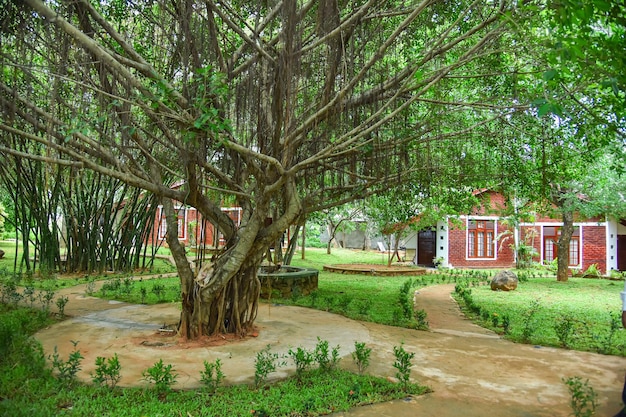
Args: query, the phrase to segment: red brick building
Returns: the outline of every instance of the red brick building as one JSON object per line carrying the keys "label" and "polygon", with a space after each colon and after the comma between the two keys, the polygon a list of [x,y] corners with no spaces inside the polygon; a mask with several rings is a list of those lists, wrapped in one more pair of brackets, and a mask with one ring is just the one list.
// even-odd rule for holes
{"label": "red brick building", "polygon": [[[534,247],[537,254],[533,261],[543,263],[550,262],[558,256],[556,245],[562,225],[562,220],[544,215],[536,215],[532,222],[523,223],[516,227],[511,226],[502,215],[506,206],[505,198],[499,193],[487,190],[477,192],[482,198],[482,204],[467,215],[459,216],[439,223],[431,228],[413,234],[406,239],[406,248],[415,250],[415,260],[418,264],[432,266],[435,258],[439,260],[442,266],[458,268],[510,268],[515,266],[515,252],[513,248],[521,243]],[[599,217],[591,219],[576,218],[574,223],[575,229],[570,245],[569,258],[570,267],[584,271],[594,263],[603,274],[611,270],[626,270],[626,223]]]}
{"label": "red brick building", "polygon": [[[209,248],[217,248],[223,246],[224,243],[223,238],[218,228],[207,220],[202,219],[202,217],[195,208],[183,206],[177,206],[178,214],[178,239],[187,246],[203,246]],[[158,206],[152,233],[148,238],[147,244],[158,246],[160,245],[167,246],[165,239],[167,224],[164,212],[162,206]],[[238,227],[241,220],[241,207],[226,207],[221,210],[226,212],[235,223]]]}

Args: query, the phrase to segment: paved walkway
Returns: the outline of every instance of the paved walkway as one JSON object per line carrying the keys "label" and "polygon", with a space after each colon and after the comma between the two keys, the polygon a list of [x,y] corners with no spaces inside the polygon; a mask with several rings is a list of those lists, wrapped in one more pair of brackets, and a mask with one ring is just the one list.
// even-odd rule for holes
{"label": "paved walkway", "polygon": [[[211,345],[177,344],[176,339],[155,335],[159,327],[178,322],[178,305],[142,306],[107,301],[85,296],[83,286],[61,290],[69,299],[65,312],[74,317],[36,334],[47,352],[52,352],[56,345],[63,356],[72,350],[71,340],[79,340],[78,346],[85,357],[81,377],[88,381],[96,356],[110,356],[117,353],[122,365],[122,379],[120,385],[144,385],[140,372],[159,360],[173,364],[179,375],[179,388],[191,388],[198,386],[199,371],[203,360],[221,359],[228,383],[252,383],[254,371],[254,355],[269,344],[275,352],[285,352],[293,346],[313,347],[319,337],[342,347],[343,366],[352,367],[350,351],[355,341],[366,342],[373,350],[369,372],[384,377],[393,377],[393,347],[403,342],[407,351],[416,352],[411,378],[434,389],[432,394],[378,405],[363,407],[334,416],[366,417],[383,416],[476,416],[504,417],[509,416],[567,416],[571,414],[567,389],[561,379],[576,376],[587,379],[599,396],[600,408],[596,416],[613,416],[620,407],[621,388],[626,366],[626,358],[511,343],[465,319],[450,296],[454,285],[441,285],[420,290],[416,297],[417,307],[427,310],[431,332],[416,331],[350,320],[333,314],[296,307],[261,305],[258,318],[259,336],[243,341],[211,341]],[[284,367],[274,378],[282,378],[294,370]]]}

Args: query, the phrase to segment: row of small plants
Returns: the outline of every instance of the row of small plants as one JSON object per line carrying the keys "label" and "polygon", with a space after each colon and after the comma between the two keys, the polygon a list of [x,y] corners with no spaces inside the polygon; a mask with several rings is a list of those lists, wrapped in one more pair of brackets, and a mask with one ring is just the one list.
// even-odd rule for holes
{"label": "row of small plants", "polygon": [[22,283],[19,275],[11,275],[0,273],[0,304],[7,304],[16,307],[21,303],[33,308],[39,305],[39,312],[45,317],[49,315],[51,306],[56,305],[59,314],[62,319],[65,315],[65,308],[69,300],[68,296],[57,296],[54,288],[50,286],[36,286],[32,280],[27,280]]}
{"label": "row of small plants", "polygon": [[164,281],[161,276],[155,279],[147,280],[128,276],[126,277],[116,277],[105,281],[97,292],[88,283],[86,292],[91,295],[96,295],[100,297],[144,304],[153,304],[180,301],[180,292],[181,294],[180,281],[177,279]]}
{"label": "row of small plants", "polygon": [[[0,415],[29,416],[69,415],[74,416],[115,415],[133,416],[166,415],[293,416],[311,416],[322,415],[360,405],[427,393],[429,389],[409,381],[414,353],[407,352],[402,345],[394,347],[397,382],[364,374],[370,360],[371,349],[361,342],[357,342],[352,357],[358,372],[354,373],[339,368],[339,346],[330,347],[327,341],[319,339],[316,346],[310,350],[299,347],[291,349],[286,355],[274,353],[269,346],[256,354],[253,386],[226,386],[220,359],[199,366],[199,378],[203,386],[200,390],[172,390],[178,378],[175,367],[160,360],[142,372],[148,386],[144,388],[122,388],[118,385],[123,366],[116,354],[110,357],[97,357],[92,375],[93,385],[79,383],[75,378],[82,366],[83,357],[75,341],[73,350],[67,358],[62,358],[57,351],[48,357],[53,368],[48,367],[41,347],[29,334],[48,324],[41,315],[28,309],[3,305],[0,326]],[[271,383],[269,376],[288,363],[295,365],[296,371],[294,377]]]}
{"label": "row of small plants", "polygon": [[484,327],[489,328],[513,341],[523,343],[557,347],[615,355],[626,356],[626,346],[624,338],[619,331],[622,327],[620,312],[606,313],[604,320],[600,319],[599,323],[589,311],[565,310],[554,305],[542,303],[540,299],[535,299],[520,308],[500,307],[504,310],[498,310],[498,305],[488,305],[483,297],[477,298],[475,293],[465,283],[456,283],[454,297],[468,316],[474,319]]}

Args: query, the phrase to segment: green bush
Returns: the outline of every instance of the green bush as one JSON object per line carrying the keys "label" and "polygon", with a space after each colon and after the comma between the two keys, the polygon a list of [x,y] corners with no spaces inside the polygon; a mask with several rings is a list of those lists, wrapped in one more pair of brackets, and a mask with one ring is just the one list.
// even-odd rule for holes
{"label": "green bush", "polygon": [[176,382],[177,378],[173,365],[169,364],[165,365],[162,359],[161,359],[151,367],[143,371],[142,375],[145,380],[154,385],[154,390],[162,397],[171,391],[172,385]]}

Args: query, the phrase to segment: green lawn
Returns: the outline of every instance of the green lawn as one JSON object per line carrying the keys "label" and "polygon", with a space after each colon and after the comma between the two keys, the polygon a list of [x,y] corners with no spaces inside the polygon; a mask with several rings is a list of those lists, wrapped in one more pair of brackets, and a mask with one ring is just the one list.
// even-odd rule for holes
{"label": "green lawn", "polygon": [[8,240],[0,240],[0,247],[5,253],[4,257],[0,261],[0,268],[4,268],[4,267],[12,269],[15,257],[15,242]]}
{"label": "green lawn", "polygon": [[[522,280],[517,290],[512,292],[494,292],[486,285],[494,271],[466,271],[454,270],[413,277],[388,277],[342,274],[323,271],[323,265],[345,263],[386,263],[386,256],[375,251],[333,249],[331,254],[327,254],[325,249],[307,248],[304,261],[299,251],[295,254],[292,265],[320,269],[318,291],[304,297],[297,294],[288,299],[273,298],[268,302],[296,305],[333,312],[355,319],[411,328],[423,328],[427,319],[407,311],[407,304],[412,298],[413,291],[421,287],[441,283],[467,283],[471,292],[471,304],[464,309],[468,315],[483,326],[491,328],[514,341],[549,346],[561,346],[574,349],[621,355],[626,355],[626,331],[622,331],[618,318],[621,305],[619,294],[624,282],[601,279],[572,278],[566,283],[559,283],[553,276],[545,277],[546,271],[518,271]],[[118,275],[107,278],[99,297],[149,304],[179,301],[180,287],[178,277],[145,280],[140,276]],[[87,282],[85,278],[70,281],[59,279],[52,282],[53,288]],[[463,305],[463,297],[456,297]]]}
{"label": "green lawn", "polygon": [[[510,292],[492,291],[488,285],[471,288],[471,301],[465,305],[466,313],[485,326],[504,334],[503,318],[508,317],[510,323],[505,336],[515,341],[547,346],[560,346],[578,350],[591,351],[624,356],[626,345],[626,331],[621,329],[621,305],[620,292],[623,288],[623,281],[600,279],[570,278],[567,282],[557,282],[555,278],[533,278],[521,283],[516,290]],[[458,300],[462,302],[465,297],[457,296]]]}
{"label": "green lawn", "polygon": [[[319,289],[314,294],[302,297],[296,295],[290,299],[271,298],[270,302],[275,303],[296,305],[316,308],[345,315],[350,318],[371,321],[379,323],[416,328],[421,324],[412,317],[403,316],[400,290],[409,280],[411,289],[429,285],[441,278],[439,276],[409,277],[398,276],[392,277],[371,276],[333,273],[322,271],[325,264],[350,263],[387,263],[381,258],[381,254],[374,251],[368,252],[339,249],[334,249],[329,256],[324,249],[306,248],[306,259],[302,260],[299,251],[294,257],[292,265],[319,269]],[[139,278],[116,278],[109,281],[99,295],[108,298],[113,298],[129,302],[153,304],[159,302],[179,302],[180,287],[178,278],[165,278],[157,280],[144,281]],[[412,301],[412,290],[408,296]]]}

